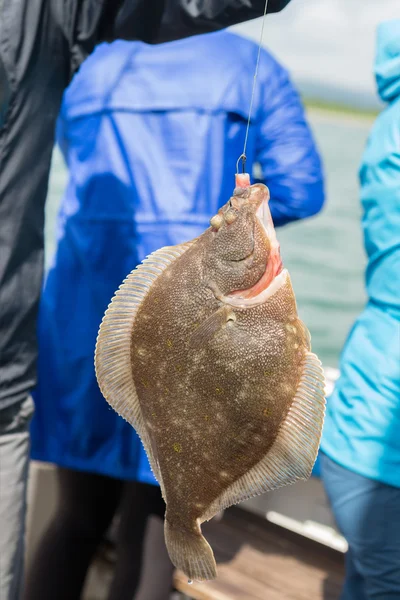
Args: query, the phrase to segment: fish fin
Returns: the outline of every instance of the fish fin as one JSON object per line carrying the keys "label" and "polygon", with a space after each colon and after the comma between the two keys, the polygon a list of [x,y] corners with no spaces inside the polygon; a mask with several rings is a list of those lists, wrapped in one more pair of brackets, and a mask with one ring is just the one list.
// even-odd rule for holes
{"label": "fish fin", "polygon": [[219,331],[225,326],[228,321],[235,321],[236,317],[231,307],[227,306],[222,306],[195,329],[189,340],[189,345],[192,347],[201,347]]}
{"label": "fish fin", "polygon": [[[172,525],[166,516],[164,524],[165,541],[170,558],[175,567],[181,570],[189,579],[200,581],[215,579],[217,575],[216,563],[211,547],[202,534],[200,527],[197,522],[193,530],[183,529]],[[194,531],[195,527],[198,531]]]}
{"label": "fish fin", "polygon": [[217,512],[238,503],[265,492],[290,484],[302,479],[306,480],[311,474],[317,455],[321,436],[325,410],[325,380],[321,364],[317,356],[307,351],[300,381],[293,401],[287,415],[281,425],[277,436],[264,458],[223,492],[208,508],[200,518],[200,522],[211,519]]}
{"label": "fish fin", "polygon": [[132,373],[131,360],[131,336],[137,312],[140,306],[150,289],[152,284],[162,272],[191,246],[192,242],[180,245],[162,248],[148,256],[140,265],[129,274],[115,294],[103,318],[97,338],[95,354],[95,367],[97,380],[102,394],[115,411],[131,424],[138,434],[146,450],[153,473],[160,484],[164,495],[162,479],[157,459],[153,452],[151,441],[144,420],[136,391]]}

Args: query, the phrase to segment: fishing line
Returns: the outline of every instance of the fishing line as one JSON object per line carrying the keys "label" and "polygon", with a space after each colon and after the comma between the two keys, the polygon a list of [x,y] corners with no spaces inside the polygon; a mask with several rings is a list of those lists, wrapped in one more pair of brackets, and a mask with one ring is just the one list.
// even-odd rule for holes
{"label": "fishing line", "polygon": [[243,153],[239,157],[237,161],[236,168],[236,172],[239,173],[239,163],[242,159],[242,172],[245,173],[245,164],[247,159],[246,152],[249,130],[254,99],[256,83],[257,80],[259,64],[263,38],[265,21],[267,12],[268,0],[266,0],[262,20],[261,32],[260,37],[258,49],[255,71],[253,79],[253,83],[247,124],[245,138],[244,142]]}

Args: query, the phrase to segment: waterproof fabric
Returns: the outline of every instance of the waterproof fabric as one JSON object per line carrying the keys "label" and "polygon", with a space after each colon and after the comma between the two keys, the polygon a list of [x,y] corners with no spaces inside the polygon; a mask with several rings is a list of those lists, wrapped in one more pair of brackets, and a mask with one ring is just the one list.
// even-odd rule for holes
{"label": "waterproof fabric", "polygon": [[368,263],[366,271],[366,286],[369,300],[365,309],[353,326],[344,348],[340,364],[341,376],[329,401],[321,448],[331,459],[361,475],[395,486],[400,487],[400,258],[400,19],[379,25],[375,70],[378,88],[382,99],[391,102],[374,123],[364,154],[360,170],[361,200],[363,211],[362,223]]}
{"label": "waterproof fabric", "polygon": [[[263,14],[265,0],[135,0],[0,0],[0,307],[0,410],[13,403],[22,403],[36,382],[36,319],[43,274],[43,248],[44,210],[55,125],[63,93],[72,75],[100,41],[116,39],[138,39],[154,43],[219,29]],[[269,0],[268,11],[278,11],[287,4],[289,0]]]}
{"label": "waterproof fabric", "polygon": [[[146,255],[162,246],[178,244],[200,235],[209,225],[209,219],[232,194],[236,164],[243,147],[257,47],[254,43],[226,31],[156,46],[121,41],[100,46],[84,64],[64,96],[57,137],[69,167],[70,177],[58,219],[58,248],[44,287],[39,323],[39,383],[35,393],[36,411],[32,429],[32,457],[62,466],[153,483],[146,456],[133,429],[108,406],[98,390],[93,367],[95,339],[105,309],[121,281]],[[259,160],[264,179],[271,189],[271,212],[278,225],[316,213],[324,202],[321,164],[297,94],[284,69],[263,50],[248,142],[248,170]]]}

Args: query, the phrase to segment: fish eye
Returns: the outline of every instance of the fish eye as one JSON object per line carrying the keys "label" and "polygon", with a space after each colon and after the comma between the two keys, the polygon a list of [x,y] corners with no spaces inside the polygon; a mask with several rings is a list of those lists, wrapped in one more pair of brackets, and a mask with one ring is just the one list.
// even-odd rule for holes
{"label": "fish eye", "polygon": [[212,217],[210,221],[210,224],[213,228],[218,230],[222,225],[224,220],[222,216],[218,213],[218,214]]}
{"label": "fish eye", "polygon": [[235,221],[237,217],[237,214],[235,210],[233,209],[229,209],[225,214],[225,222],[229,225]]}

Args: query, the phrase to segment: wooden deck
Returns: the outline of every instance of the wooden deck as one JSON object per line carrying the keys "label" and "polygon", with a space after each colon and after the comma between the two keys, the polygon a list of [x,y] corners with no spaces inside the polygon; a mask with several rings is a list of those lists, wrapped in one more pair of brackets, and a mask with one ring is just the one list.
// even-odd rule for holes
{"label": "wooden deck", "polygon": [[175,577],[176,588],[194,600],[338,600],[344,573],[344,559],[343,555],[322,545],[290,532],[244,510],[235,507],[227,510],[221,523],[211,522],[203,525],[203,530],[214,551],[218,565],[218,578],[213,582],[188,584],[187,579],[182,573],[177,573]]}

